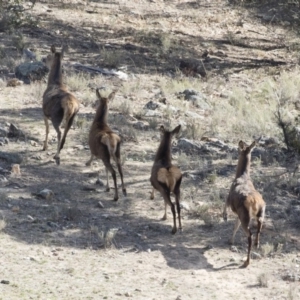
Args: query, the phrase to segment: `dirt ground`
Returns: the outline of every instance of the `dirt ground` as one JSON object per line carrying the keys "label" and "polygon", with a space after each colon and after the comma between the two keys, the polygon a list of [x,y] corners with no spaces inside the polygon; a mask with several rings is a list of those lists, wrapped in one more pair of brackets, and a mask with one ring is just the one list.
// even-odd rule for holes
{"label": "dirt ground", "polygon": [[[270,74],[275,76],[284,70],[288,71],[298,64],[297,44],[299,39],[296,28],[299,24],[299,5],[295,3],[292,8],[274,1],[263,1],[259,4],[248,1],[200,1],[123,0],[119,1],[39,1],[31,12],[40,19],[39,27],[20,29],[31,49],[45,56],[52,44],[61,45],[67,40],[69,50],[65,60],[66,76],[74,71],[72,63],[111,68],[115,58],[120,57],[121,70],[130,75],[126,82],[116,76],[93,75],[87,84],[88,93],[79,89],[73,92],[83,103],[73,128],[69,132],[65,146],[61,153],[61,165],[57,166],[53,158],[56,148],[56,135],[54,129],[50,128],[50,146],[48,151],[42,152],[45,131],[41,107],[42,94],[46,85],[44,81],[13,87],[0,86],[0,126],[15,124],[25,134],[18,138],[11,138],[8,144],[0,145],[0,151],[21,155],[20,174],[11,173],[12,163],[0,157],[0,299],[182,299],[300,299],[300,220],[292,211],[300,206],[298,195],[284,186],[286,179],[278,179],[274,196],[264,195],[268,190],[264,175],[284,172],[291,166],[283,160],[280,164],[265,164],[254,161],[252,174],[257,188],[264,196],[267,203],[266,218],[261,237],[261,249],[253,249],[251,265],[247,269],[240,268],[246,256],[247,240],[241,229],[237,234],[235,247],[227,245],[234,225],[234,215],[230,213],[228,223],[222,220],[222,206],[234,176],[237,157],[187,155],[186,163],[180,163],[185,176],[182,183],[183,221],[183,232],[171,235],[172,217],[169,208],[167,221],[161,221],[165,205],[159,193],[150,201],[150,171],[159,141],[158,131],[132,129],[120,116],[125,110],[118,103],[129,101],[133,107],[142,107],[150,100],[156,100],[159,83],[177,72],[180,60],[187,58],[200,60],[205,51],[209,51],[209,58],[204,65],[209,79],[199,77],[198,81],[209,86],[210,82],[224,77],[226,89],[240,83],[257,81]],[[120,198],[118,202],[113,201],[113,189],[105,193],[105,187],[95,184],[99,168],[101,180],[105,181],[105,172],[102,162],[94,161],[91,167],[84,166],[90,155],[87,145],[87,133],[95,112],[89,104],[95,99],[94,88],[99,85],[119,89],[109,116],[109,123],[125,137],[122,145],[123,167],[128,196]],[[7,33],[0,33],[4,44],[16,58],[18,54]],[[48,200],[37,196],[42,189],[50,189],[54,194]],[[209,117],[200,108],[194,108],[205,124]],[[222,137],[234,146],[243,137]],[[175,162],[183,156],[176,145],[172,154]],[[202,176],[192,175],[195,170],[214,170],[213,175],[208,171]],[[5,81],[12,75],[2,67],[1,78]],[[206,203],[212,204],[209,209],[201,213],[201,207],[206,207]],[[209,97],[220,97],[215,91],[210,91]],[[125,95],[129,85],[132,90]],[[129,114],[127,121],[135,118]],[[172,125],[179,120],[172,118]]]}

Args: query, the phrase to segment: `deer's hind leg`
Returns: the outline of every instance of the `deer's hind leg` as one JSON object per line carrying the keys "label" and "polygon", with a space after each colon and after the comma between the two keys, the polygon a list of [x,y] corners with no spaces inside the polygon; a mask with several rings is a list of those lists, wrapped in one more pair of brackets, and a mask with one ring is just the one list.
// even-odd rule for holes
{"label": "deer's hind leg", "polygon": [[91,156],[89,160],[87,161],[85,165],[88,166],[90,166],[92,161],[93,161],[93,160],[95,156],[92,154],[91,155]]}
{"label": "deer's hind leg", "polygon": [[235,236],[241,224],[241,222],[239,218],[240,217],[237,217],[234,227],[232,236],[230,240],[229,239],[229,244],[233,245],[234,243]]}
{"label": "deer's hind leg", "polygon": [[176,203],[176,205],[178,217],[179,226],[179,230],[182,231],[181,216],[180,199],[180,187],[182,179],[182,176],[176,183],[174,190],[175,197]]}
{"label": "deer's hind leg", "polygon": [[262,227],[262,225],[264,218],[265,211],[265,207],[263,207],[260,211],[257,216],[257,230],[255,242],[255,246],[258,248],[259,246],[259,242],[260,244],[259,240]]}
{"label": "deer's hind leg", "polygon": [[166,220],[167,217],[166,212],[167,206],[168,204],[171,208],[171,209],[173,216],[173,227],[171,233],[174,234],[177,232],[176,217],[175,205],[172,202],[170,196],[170,192],[169,188],[165,185],[160,183],[157,188],[158,190],[161,194],[164,199],[165,203],[165,213],[163,217],[163,220]]}
{"label": "deer's hind leg", "polygon": [[248,240],[248,248],[247,259],[243,265],[243,267],[247,267],[250,263],[250,256],[252,244],[252,233],[250,229],[250,217],[249,213],[246,209],[241,213],[240,212],[239,216],[241,220],[242,227],[247,236]]}
{"label": "deer's hind leg", "polygon": [[44,121],[46,129],[46,134],[44,143],[43,147],[43,151],[47,150],[48,146],[48,142],[49,128],[49,121],[47,117],[45,115],[44,117]]}
{"label": "deer's hind leg", "polygon": [[116,148],[115,159],[119,173],[121,178],[122,190],[124,196],[127,196],[127,194],[123,179],[123,172],[121,164],[121,158],[120,160],[121,155],[120,150],[120,143],[118,143]]}
{"label": "deer's hind leg", "polygon": [[115,190],[114,201],[117,201],[118,199],[118,190],[116,177],[116,173],[112,165],[109,160],[105,160],[103,161],[106,168],[107,180],[107,189],[105,190],[109,191],[108,173],[108,171],[110,172],[113,178]]}
{"label": "deer's hind leg", "polygon": [[60,148],[59,150],[63,149],[63,145],[64,146],[67,134],[71,127],[76,114],[75,113],[69,118],[71,119],[67,120],[63,135],[62,139],[60,143]]}
{"label": "deer's hind leg", "polygon": [[51,117],[52,123],[57,133],[57,138],[58,142],[57,147],[57,151],[54,157],[55,161],[56,159],[56,164],[59,165],[60,163],[60,153],[61,145],[60,147],[61,141],[61,134],[60,125],[63,119],[63,110],[60,106],[60,108],[53,112]]}

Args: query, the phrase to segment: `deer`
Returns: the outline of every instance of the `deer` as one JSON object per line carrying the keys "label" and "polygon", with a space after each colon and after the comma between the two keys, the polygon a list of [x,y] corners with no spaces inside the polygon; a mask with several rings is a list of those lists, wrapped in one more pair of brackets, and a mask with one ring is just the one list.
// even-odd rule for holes
{"label": "deer", "polygon": [[255,140],[249,147],[244,141],[240,141],[238,145],[239,149],[239,155],[235,178],[232,184],[227,198],[224,205],[223,216],[224,221],[227,221],[227,207],[231,207],[232,210],[237,216],[232,236],[230,240],[230,244],[233,244],[236,233],[241,223],[243,229],[247,236],[248,240],[248,249],[247,258],[242,267],[247,267],[250,263],[250,254],[252,246],[252,233],[250,229],[250,222],[254,217],[257,221],[257,231],[254,245],[258,248],[259,246],[259,240],[265,213],[266,204],[262,196],[255,188],[250,177],[250,169],[251,153],[256,144]]}
{"label": "deer", "polygon": [[161,134],[161,140],[155,157],[154,162],[151,173],[150,181],[153,188],[151,194],[150,198],[154,200],[154,191],[157,190],[159,191],[164,200],[165,206],[165,211],[162,220],[167,220],[167,205],[171,206],[171,210],[173,215],[173,227],[171,233],[174,234],[177,232],[176,217],[175,205],[171,200],[171,193],[173,193],[175,197],[177,213],[178,214],[179,230],[182,230],[180,210],[180,187],[182,179],[182,174],[179,168],[173,165],[171,159],[171,143],[173,135],[178,135],[181,128],[180,124],[171,131],[166,130],[162,124],[160,128]]}
{"label": "deer", "polygon": [[[73,123],[75,117],[79,110],[79,102],[73,94],[68,91],[67,87],[63,84],[62,67],[62,61],[65,50],[64,46],[61,52],[57,52],[55,46],[51,45],[51,54],[48,55],[46,59],[46,65],[50,70],[48,80],[47,87],[43,95],[43,103],[42,105],[46,130],[46,137],[44,142],[43,151],[46,151],[48,147],[49,123],[49,119],[50,119],[57,133],[57,141],[58,139],[57,151],[54,158],[58,166],[60,163],[60,152],[64,146],[67,134]],[[63,136],[61,134],[60,124],[64,121],[65,125]]]}
{"label": "deer", "polygon": [[[108,103],[113,100],[117,91],[110,93],[108,97],[104,97],[100,95],[99,89],[96,89],[96,95],[98,99],[98,106],[96,112],[89,134],[89,145],[91,153],[90,159],[86,162],[86,166],[90,166],[94,158],[101,159],[104,164],[106,171],[107,182],[106,187],[106,191],[109,192],[110,191],[109,180],[109,171],[113,177],[115,192],[114,201],[118,201],[118,190],[116,177],[116,173],[111,163],[111,158],[116,162],[119,173],[121,178],[122,188],[123,195],[126,196],[127,194],[123,178],[123,173],[120,156],[121,156],[121,140],[120,136],[111,130],[107,123],[108,109]],[[100,181],[100,173],[98,173],[98,178]]]}

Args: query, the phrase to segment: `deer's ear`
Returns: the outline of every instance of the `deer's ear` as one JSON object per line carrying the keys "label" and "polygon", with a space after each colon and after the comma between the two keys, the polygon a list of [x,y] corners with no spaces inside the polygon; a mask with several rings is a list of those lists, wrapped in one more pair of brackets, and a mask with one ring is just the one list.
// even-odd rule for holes
{"label": "deer's ear", "polygon": [[116,94],[117,90],[113,91],[112,93],[110,93],[108,97],[108,101],[112,101],[114,98]]}
{"label": "deer's ear", "polygon": [[99,100],[103,99],[102,98],[99,91],[99,88],[97,88],[96,91],[96,95]]}
{"label": "deer's ear", "polygon": [[238,145],[240,150],[244,150],[245,146],[245,143],[243,141],[239,141]]}
{"label": "deer's ear", "polygon": [[159,129],[162,135],[165,131],[165,129],[163,125],[161,125]]}
{"label": "deer's ear", "polygon": [[53,44],[51,47],[51,51],[53,54],[56,53],[56,48]]}
{"label": "deer's ear", "polygon": [[251,152],[252,150],[256,145],[256,141],[253,141],[251,145],[250,144],[249,148]]}
{"label": "deer's ear", "polygon": [[177,125],[179,126],[175,127],[173,131],[172,130],[172,135],[178,134],[181,128],[181,125]]}

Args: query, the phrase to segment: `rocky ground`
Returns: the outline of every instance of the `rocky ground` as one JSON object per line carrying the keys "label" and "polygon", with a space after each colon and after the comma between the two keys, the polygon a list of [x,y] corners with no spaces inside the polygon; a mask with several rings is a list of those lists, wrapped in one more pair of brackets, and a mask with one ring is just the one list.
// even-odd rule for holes
{"label": "rocky ground", "polygon": [[[299,88],[298,80],[299,44],[299,7],[297,3],[263,1],[259,4],[251,1],[141,1],[39,1],[31,12],[36,25],[0,32],[2,44],[0,51],[0,262],[0,299],[298,299],[300,295],[300,241],[299,237],[300,215],[298,156],[287,151],[275,117],[278,97],[293,99],[290,114],[297,115]],[[26,76],[14,68],[28,62],[34,52],[38,67],[44,68],[40,62],[48,53],[52,44],[58,46],[68,44],[68,51],[64,60],[64,78],[70,89],[81,101],[80,111],[61,154],[61,165],[57,166],[53,158],[56,148],[56,134],[51,126],[49,151],[42,152],[45,131],[41,107],[41,98],[46,86],[47,70]],[[267,202],[266,217],[261,238],[261,249],[253,249],[251,265],[246,269],[239,268],[246,256],[247,240],[241,229],[237,234],[235,246],[229,246],[228,241],[234,225],[234,215],[230,213],[228,223],[222,220],[223,204],[234,176],[238,157],[237,144],[242,139],[250,143],[254,138],[259,142],[252,155],[252,180]],[[113,189],[107,193],[102,182],[96,184],[98,170],[105,183],[105,172],[102,162],[94,161],[91,167],[84,166],[90,155],[87,143],[88,131],[94,116],[95,87],[106,87],[106,92],[118,88],[117,95],[110,107],[109,123],[122,137],[122,160],[128,195],[113,202]],[[160,136],[157,128],[162,124],[171,128],[179,123],[183,126],[182,134],[173,144],[173,160],[183,171],[182,195],[183,232],[171,235],[172,217],[169,209],[167,221],[162,221],[164,204],[160,194],[150,201],[150,172]],[[9,81],[17,75],[23,83]]]}

